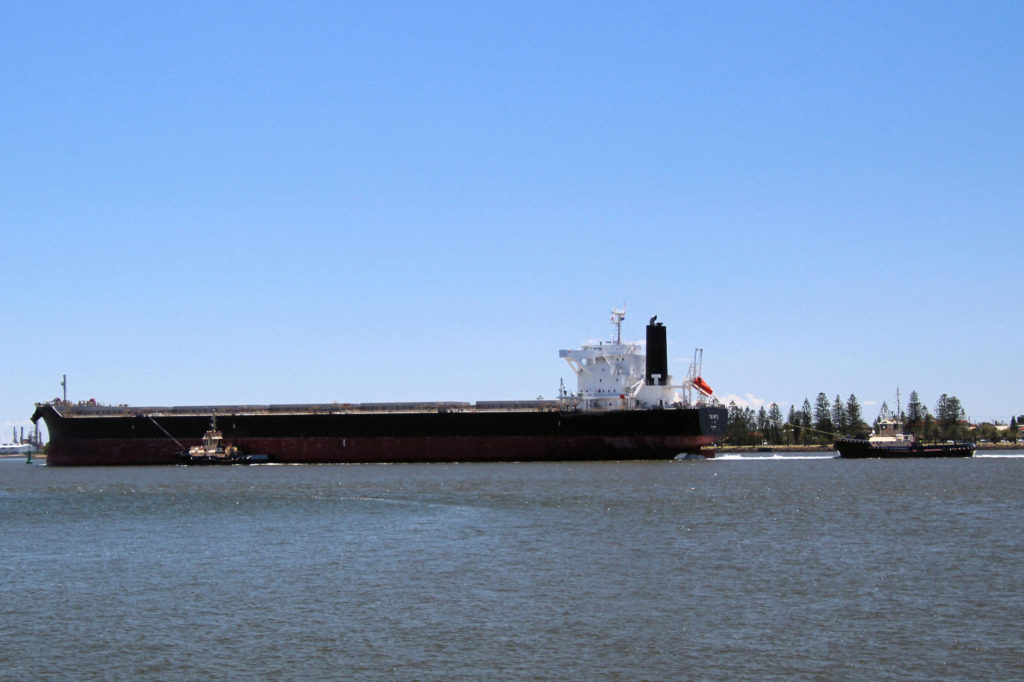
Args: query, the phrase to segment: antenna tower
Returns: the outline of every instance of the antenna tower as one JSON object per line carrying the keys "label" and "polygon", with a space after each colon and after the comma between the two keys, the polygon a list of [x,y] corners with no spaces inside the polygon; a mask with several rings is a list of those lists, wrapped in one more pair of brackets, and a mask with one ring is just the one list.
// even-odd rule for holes
{"label": "antenna tower", "polygon": [[612,312],[611,323],[616,326],[615,343],[617,344],[621,344],[621,326],[626,314],[625,306],[622,308],[613,308]]}

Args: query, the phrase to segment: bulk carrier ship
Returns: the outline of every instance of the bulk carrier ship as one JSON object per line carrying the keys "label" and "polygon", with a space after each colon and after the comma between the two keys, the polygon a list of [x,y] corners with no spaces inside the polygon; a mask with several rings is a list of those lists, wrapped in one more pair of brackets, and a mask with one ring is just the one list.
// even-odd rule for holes
{"label": "bulk carrier ship", "polygon": [[625,310],[613,310],[614,339],[559,352],[577,376],[577,390],[573,394],[562,387],[557,400],[399,403],[158,407],[107,406],[93,402],[73,404],[61,399],[37,404],[31,421],[44,420],[49,434],[47,465],[157,465],[178,463],[182,454],[200,445],[212,428],[224,444],[246,455],[246,460],[282,463],[368,463],[670,459],[679,456],[714,456],[709,447],[723,437],[728,415],[700,374],[703,351],[698,348],[685,381],[674,385],[668,373],[666,327],[652,318],[646,329],[646,345],[620,339]]}

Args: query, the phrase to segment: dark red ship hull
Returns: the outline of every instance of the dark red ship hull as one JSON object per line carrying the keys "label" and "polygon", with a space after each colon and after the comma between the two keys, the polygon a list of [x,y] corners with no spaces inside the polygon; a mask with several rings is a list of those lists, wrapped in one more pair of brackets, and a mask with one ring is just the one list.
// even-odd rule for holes
{"label": "dark red ship hull", "polygon": [[459,462],[667,459],[686,454],[712,454],[706,449],[724,436],[727,409],[712,407],[586,412],[550,410],[491,411],[474,409],[401,412],[332,411],[330,406],[317,406],[305,411],[274,411],[267,407],[254,412],[212,407],[208,413],[184,409],[118,408],[117,414],[63,414],[51,404],[40,404],[32,420],[44,419],[50,436],[47,458],[48,465],[153,465],[178,463],[177,452],[199,442],[215,413],[225,443],[236,445],[245,453],[266,455],[271,463]]}

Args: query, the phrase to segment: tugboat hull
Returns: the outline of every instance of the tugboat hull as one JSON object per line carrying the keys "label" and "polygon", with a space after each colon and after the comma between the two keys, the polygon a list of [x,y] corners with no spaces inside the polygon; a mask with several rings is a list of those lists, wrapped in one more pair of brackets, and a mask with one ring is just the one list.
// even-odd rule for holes
{"label": "tugboat hull", "polygon": [[885,445],[873,444],[865,439],[835,439],[834,446],[841,458],[917,458],[954,457],[973,457],[976,447],[970,443],[955,443],[924,445],[916,442],[896,445]]}

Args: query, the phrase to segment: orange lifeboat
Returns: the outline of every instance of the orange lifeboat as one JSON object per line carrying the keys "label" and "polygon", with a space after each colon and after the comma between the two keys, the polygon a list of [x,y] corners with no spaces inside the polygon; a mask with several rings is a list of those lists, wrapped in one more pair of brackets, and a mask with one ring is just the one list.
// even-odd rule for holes
{"label": "orange lifeboat", "polygon": [[713,392],[712,388],[710,386],[702,377],[699,376],[692,380],[693,386],[701,393],[706,396],[711,396]]}

